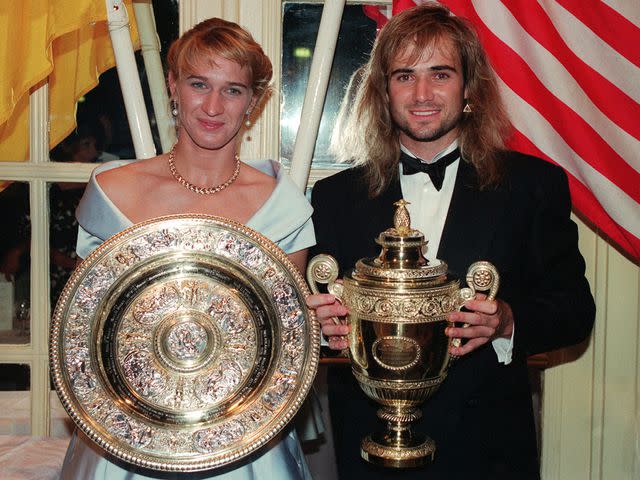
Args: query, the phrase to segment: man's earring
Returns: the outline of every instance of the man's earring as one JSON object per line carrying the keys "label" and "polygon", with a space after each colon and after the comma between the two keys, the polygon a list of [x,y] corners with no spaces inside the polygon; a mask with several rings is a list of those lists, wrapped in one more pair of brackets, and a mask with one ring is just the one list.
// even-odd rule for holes
{"label": "man's earring", "polygon": [[173,117],[177,117],[179,112],[178,111],[178,105],[176,101],[172,99],[170,102],[170,105],[171,113]]}
{"label": "man's earring", "polygon": [[471,105],[470,105],[468,101],[465,100],[466,103],[464,109],[463,107],[463,112],[466,113],[471,113],[472,111]]}

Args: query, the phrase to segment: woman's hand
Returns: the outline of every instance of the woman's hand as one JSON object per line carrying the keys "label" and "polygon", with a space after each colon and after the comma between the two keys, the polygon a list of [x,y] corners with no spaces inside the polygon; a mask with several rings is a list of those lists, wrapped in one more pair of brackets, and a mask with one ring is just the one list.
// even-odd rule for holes
{"label": "woman's hand", "polygon": [[323,335],[328,339],[329,347],[333,350],[342,350],[348,347],[348,342],[346,338],[350,330],[350,326],[342,323],[337,318],[347,316],[348,309],[338,301],[334,295],[328,294],[313,294],[306,297],[306,303],[308,307],[315,310],[317,319],[321,325]]}

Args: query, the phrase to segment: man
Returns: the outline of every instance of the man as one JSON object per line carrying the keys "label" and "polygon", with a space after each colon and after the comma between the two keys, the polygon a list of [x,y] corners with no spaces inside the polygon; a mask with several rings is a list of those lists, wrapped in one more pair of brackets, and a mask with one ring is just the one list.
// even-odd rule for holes
{"label": "man", "polygon": [[[501,274],[501,287],[495,302],[481,295],[465,304],[465,311],[450,313],[449,321],[469,323],[469,328],[448,327],[447,336],[464,340],[450,351],[461,358],[452,366],[443,385],[425,405],[419,426],[437,442],[435,463],[420,470],[397,471],[371,466],[359,458],[359,439],[381,426],[375,415],[376,406],[366,400],[347,369],[333,368],[329,382],[329,396],[340,478],[463,478],[540,478],[526,356],[583,341],[590,335],[596,310],[584,274],[585,265],[577,247],[577,227],[569,218],[571,207],[566,175],[560,168],[538,159],[505,149],[504,143],[511,127],[500,101],[496,79],[475,33],[465,20],[451,16],[446,7],[433,3],[407,10],[392,18],[378,36],[342,137],[342,156],[353,160],[356,166],[317,183],[312,196],[317,242],[315,252],[335,255],[342,269],[352,268],[359,258],[375,256],[380,251],[373,238],[392,225],[394,202],[401,198],[408,200],[413,227],[424,232],[429,242],[426,257],[445,259],[452,274],[463,278],[469,265],[477,260],[489,260]],[[335,326],[330,317],[345,315],[348,311],[329,294],[310,296],[308,304],[315,309],[331,348],[346,348],[347,325]],[[439,174],[416,173],[426,163],[444,164]]]}

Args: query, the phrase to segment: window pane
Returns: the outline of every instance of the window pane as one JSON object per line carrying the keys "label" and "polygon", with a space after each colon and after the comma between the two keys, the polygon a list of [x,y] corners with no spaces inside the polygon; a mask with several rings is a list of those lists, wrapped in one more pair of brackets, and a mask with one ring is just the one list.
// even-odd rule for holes
{"label": "window pane", "polygon": [[[51,151],[51,160],[61,162],[99,163],[120,158],[129,159],[136,158],[116,68],[113,67],[102,74],[96,87],[79,99],[77,106],[77,129]],[[158,35],[160,39],[161,57],[165,57],[169,45],[178,35],[178,0],[153,0],[153,6]],[[138,50],[135,55],[145,102],[157,151],[161,151],[160,143],[142,53]]]}
{"label": "window pane", "polygon": [[86,183],[57,182],[49,184],[50,234],[50,279],[51,307],[55,307],[58,298],[76,265],[77,259],[75,251],[78,229],[78,224],[75,217],[75,210],[84,191]]}
{"label": "window pane", "polygon": [[170,45],[174,40],[178,38],[179,30],[179,0],[152,0],[157,32],[160,40],[161,47],[161,56],[164,61]]}
{"label": "window pane", "polygon": [[30,408],[30,369],[28,365],[16,364],[0,364],[0,435],[29,435],[31,431]]}
{"label": "window pane", "polygon": [[29,205],[29,184],[22,182],[7,182],[5,188],[0,193],[0,213],[3,232],[0,236],[0,343],[20,344],[29,342],[30,328],[30,253],[31,229]]}
{"label": "window pane", "polygon": [[[284,4],[283,23],[282,80],[281,139],[281,160],[286,163],[290,162],[309,76],[310,68],[322,11],[322,5],[287,2]],[[365,16],[361,5],[347,5],[344,10],[321,122],[315,147],[314,166],[318,167],[325,166],[334,162],[328,151],[333,126],[347,85],[352,74],[367,61],[375,37],[376,23]]]}

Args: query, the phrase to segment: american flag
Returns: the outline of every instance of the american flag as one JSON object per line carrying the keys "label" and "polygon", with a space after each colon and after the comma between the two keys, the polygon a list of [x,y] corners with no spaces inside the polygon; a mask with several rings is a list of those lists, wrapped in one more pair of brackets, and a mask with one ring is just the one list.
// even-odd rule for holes
{"label": "american flag", "polygon": [[[508,144],[511,148],[540,157],[562,166],[568,172],[574,210],[601,235],[612,242],[637,264],[640,258],[640,2],[620,0],[441,0],[454,14],[469,19],[475,26],[499,79],[504,101],[516,131]],[[394,0],[392,8],[364,6],[365,12],[382,26],[390,15],[425,1]]]}

